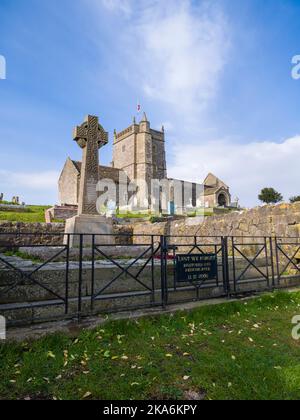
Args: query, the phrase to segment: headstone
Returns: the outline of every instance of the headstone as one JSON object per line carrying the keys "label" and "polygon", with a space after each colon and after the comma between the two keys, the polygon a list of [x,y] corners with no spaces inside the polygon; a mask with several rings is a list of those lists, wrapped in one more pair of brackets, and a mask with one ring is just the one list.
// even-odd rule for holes
{"label": "headstone", "polygon": [[[72,218],[67,220],[65,232],[75,234],[102,234],[107,235],[100,238],[103,243],[113,243],[113,237],[108,234],[113,234],[112,221],[103,216],[99,215],[96,208],[97,194],[96,187],[99,180],[99,149],[108,143],[108,134],[98,122],[98,117],[94,116],[88,116],[82,125],[75,128],[74,135],[74,139],[83,150],[82,165],[79,194],[78,215]],[[78,235],[71,235],[71,246],[77,246],[79,239]],[[87,235],[84,239],[84,245],[90,245],[92,237]]]}

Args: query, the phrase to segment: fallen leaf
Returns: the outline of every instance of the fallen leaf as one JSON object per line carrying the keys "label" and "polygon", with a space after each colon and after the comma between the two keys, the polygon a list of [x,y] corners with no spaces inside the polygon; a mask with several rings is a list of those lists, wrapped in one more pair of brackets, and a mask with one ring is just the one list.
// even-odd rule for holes
{"label": "fallen leaf", "polygon": [[82,399],[86,399],[90,397],[92,394],[91,392],[86,392],[82,398]]}
{"label": "fallen leaf", "polygon": [[56,357],[52,351],[49,351],[47,354],[48,359],[49,358],[51,358],[55,359]]}

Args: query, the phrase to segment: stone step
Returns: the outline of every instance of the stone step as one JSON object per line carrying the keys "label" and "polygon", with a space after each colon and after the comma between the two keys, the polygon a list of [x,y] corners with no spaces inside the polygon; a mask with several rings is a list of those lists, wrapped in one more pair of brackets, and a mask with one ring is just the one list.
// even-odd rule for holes
{"label": "stone step", "polygon": [[[0,314],[5,316],[9,324],[25,324],[62,319],[76,318],[78,315],[78,298],[69,298],[69,311],[66,316],[64,302],[55,299],[41,300],[37,300],[33,302],[13,302],[0,304]],[[161,289],[157,288],[153,294],[148,291],[141,291],[114,293],[107,293],[99,296],[94,300],[92,309],[90,295],[82,297],[82,304],[81,317],[99,314],[106,314],[114,311],[129,310],[134,310],[143,307],[162,306],[162,296]],[[217,288],[217,285],[213,282],[208,282],[200,289],[198,294],[195,287],[188,284],[179,285],[176,289],[170,285],[168,291],[168,304],[180,302],[208,299],[224,296],[225,294],[221,283]],[[236,292],[241,293],[267,290],[267,282],[258,278],[253,280],[245,280],[238,283]],[[300,286],[300,276],[292,276],[282,279],[281,283],[281,287]],[[231,287],[232,293],[235,292],[231,281]]]}

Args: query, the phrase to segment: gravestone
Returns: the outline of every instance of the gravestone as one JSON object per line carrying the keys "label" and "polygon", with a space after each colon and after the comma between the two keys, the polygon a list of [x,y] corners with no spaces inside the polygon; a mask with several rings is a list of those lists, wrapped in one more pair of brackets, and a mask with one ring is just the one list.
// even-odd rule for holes
{"label": "gravestone", "polygon": [[[104,216],[101,216],[97,211],[96,205],[97,199],[97,194],[96,187],[99,180],[99,149],[108,143],[108,135],[98,121],[98,117],[89,115],[86,119],[83,124],[75,128],[74,135],[74,139],[83,151],[82,165],[79,194],[79,199],[78,212],[77,216],[67,220],[65,233],[78,234],[99,234],[108,235],[113,233],[112,221]],[[109,236],[103,236],[97,241],[106,244],[110,244],[114,242],[113,237]],[[79,242],[79,235],[71,236],[71,247],[78,246]],[[92,241],[92,236],[84,236],[84,245],[89,246]]]}

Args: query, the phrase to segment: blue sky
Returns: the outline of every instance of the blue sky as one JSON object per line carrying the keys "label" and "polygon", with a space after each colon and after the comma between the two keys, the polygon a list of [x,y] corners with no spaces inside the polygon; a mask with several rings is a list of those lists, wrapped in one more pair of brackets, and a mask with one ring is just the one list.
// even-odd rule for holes
{"label": "blue sky", "polygon": [[[300,53],[300,0],[213,0],[209,1],[163,0],[0,0],[0,55],[5,57],[7,65],[7,79],[0,81],[0,140],[1,144],[0,189],[9,200],[15,194],[28,203],[53,204],[57,202],[57,179],[67,156],[77,159],[81,159],[81,151],[72,139],[72,130],[88,113],[98,115],[102,124],[110,133],[111,142],[114,128],[121,130],[129,125],[136,110],[136,102],[140,101],[154,128],[166,126],[169,176],[201,182],[210,170],[231,185],[232,194],[239,197],[242,205],[251,206],[256,205],[258,192],[265,186],[273,186],[281,191],[287,200],[291,195],[300,194],[298,157],[300,152],[300,81],[291,79],[292,57]],[[111,145],[101,150],[101,163],[108,164],[111,159]]]}

